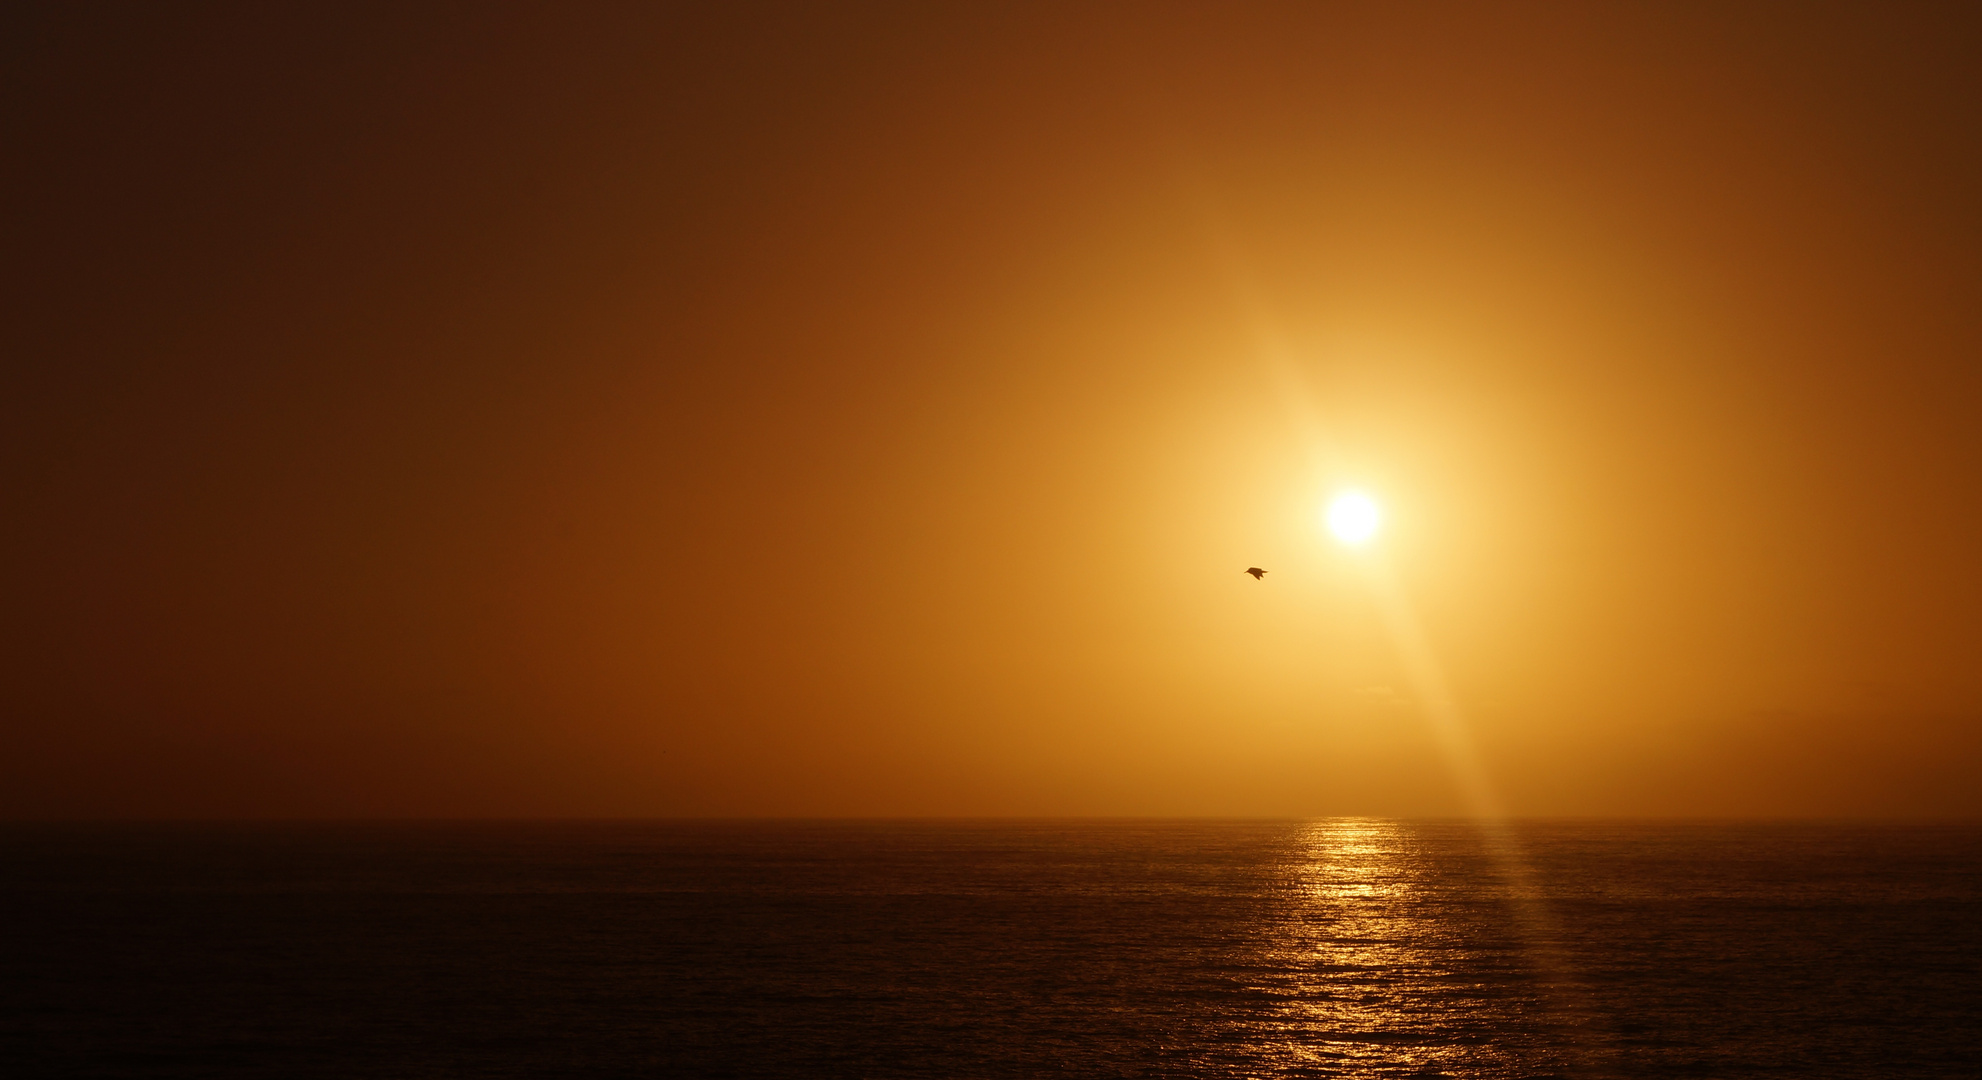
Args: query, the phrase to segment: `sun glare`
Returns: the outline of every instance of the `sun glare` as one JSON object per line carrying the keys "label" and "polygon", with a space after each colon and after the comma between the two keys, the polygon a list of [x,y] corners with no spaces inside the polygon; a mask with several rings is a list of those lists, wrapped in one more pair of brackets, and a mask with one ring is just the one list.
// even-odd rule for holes
{"label": "sun glare", "polygon": [[1327,504],[1326,521],[1328,529],[1338,540],[1351,545],[1362,545],[1372,539],[1378,530],[1381,516],[1379,507],[1370,497],[1360,491],[1348,490],[1338,494]]}

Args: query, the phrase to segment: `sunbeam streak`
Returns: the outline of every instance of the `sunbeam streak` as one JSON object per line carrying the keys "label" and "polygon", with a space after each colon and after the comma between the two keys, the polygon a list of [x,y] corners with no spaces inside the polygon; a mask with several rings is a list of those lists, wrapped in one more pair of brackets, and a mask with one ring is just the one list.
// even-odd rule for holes
{"label": "sunbeam streak", "polygon": [[[1506,910],[1545,1000],[1582,1069],[1603,1074],[1595,1035],[1605,1024],[1561,943],[1561,935],[1479,751],[1461,701],[1452,690],[1431,639],[1419,619],[1400,576],[1376,541],[1383,516],[1375,498],[1359,488],[1339,489],[1321,513],[1324,526],[1346,550],[1380,616],[1386,634],[1446,768],[1508,899]],[[1327,478],[1347,475],[1345,458],[1332,443],[1316,397],[1308,387],[1301,368],[1230,242],[1218,244],[1238,308],[1245,314],[1261,360],[1313,469]]]}

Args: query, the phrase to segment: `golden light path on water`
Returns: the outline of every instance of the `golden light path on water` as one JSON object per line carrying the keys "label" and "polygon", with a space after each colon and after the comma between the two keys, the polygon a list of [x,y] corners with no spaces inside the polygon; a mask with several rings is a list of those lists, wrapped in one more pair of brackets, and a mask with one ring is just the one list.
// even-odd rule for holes
{"label": "golden light path on water", "polygon": [[[1426,948],[1421,921],[1408,918],[1415,892],[1422,888],[1408,859],[1403,836],[1395,822],[1338,820],[1314,823],[1303,838],[1306,856],[1293,867],[1293,885],[1300,909],[1268,959],[1283,969],[1309,973],[1294,1010],[1300,1037],[1287,1040],[1276,1056],[1292,1067],[1339,1067],[1358,1063],[1434,1067],[1463,1058],[1463,1051],[1450,1045],[1411,1046],[1407,1040],[1422,1031],[1445,1028],[1439,1017],[1423,1015],[1408,988],[1432,984],[1449,969],[1435,950]],[[1452,1002],[1443,1001],[1438,1011],[1448,1011]]]}
{"label": "golden light path on water", "polygon": [[1484,842],[1472,822],[1404,822],[1376,819],[1333,819],[1309,823],[1293,838],[1281,874],[1282,903],[1256,927],[1258,949],[1247,969],[1263,1007],[1240,1037],[1252,1047],[1252,1063],[1270,1062],[1263,1075],[1512,1076],[1562,1071],[1591,1074],[1594,1055],[1582,1033],[1588,1017],[1566,994],[1563,974],[1537,945],[1542,927],[1522,914],[1525,884],[1505,869],[1507,854]]}

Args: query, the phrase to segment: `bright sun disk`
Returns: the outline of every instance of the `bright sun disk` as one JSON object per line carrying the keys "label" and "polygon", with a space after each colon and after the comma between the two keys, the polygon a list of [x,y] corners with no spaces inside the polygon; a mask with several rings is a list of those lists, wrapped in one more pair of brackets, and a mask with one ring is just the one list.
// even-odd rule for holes
{"label": "bright sun disk", "polygon": [[1379,507],[1371,498],[1360,491],[1348,490],[1337,494],[1329,503],[1325,512],[1328,530],[1344,543],[1357,546],[1368,542],[1377,532],[1381,517]]}

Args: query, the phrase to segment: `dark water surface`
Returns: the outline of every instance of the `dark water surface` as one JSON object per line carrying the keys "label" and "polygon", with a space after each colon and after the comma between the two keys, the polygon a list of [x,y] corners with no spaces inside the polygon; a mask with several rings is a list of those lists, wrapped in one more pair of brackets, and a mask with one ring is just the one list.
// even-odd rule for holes
{"label": "dark water surface", "polygon": [[677,823],[246,826],[10,826],[0,830],[0,1070],[8,1076],[747,1076],[751,1077],[1310,1076],[1976,1077],[1982,1074],[1982,828],[1975,825],[1752,825],[1532,823],[1519,826],[1519,861],[1466,824],[1333,820],[1313,822]]}

